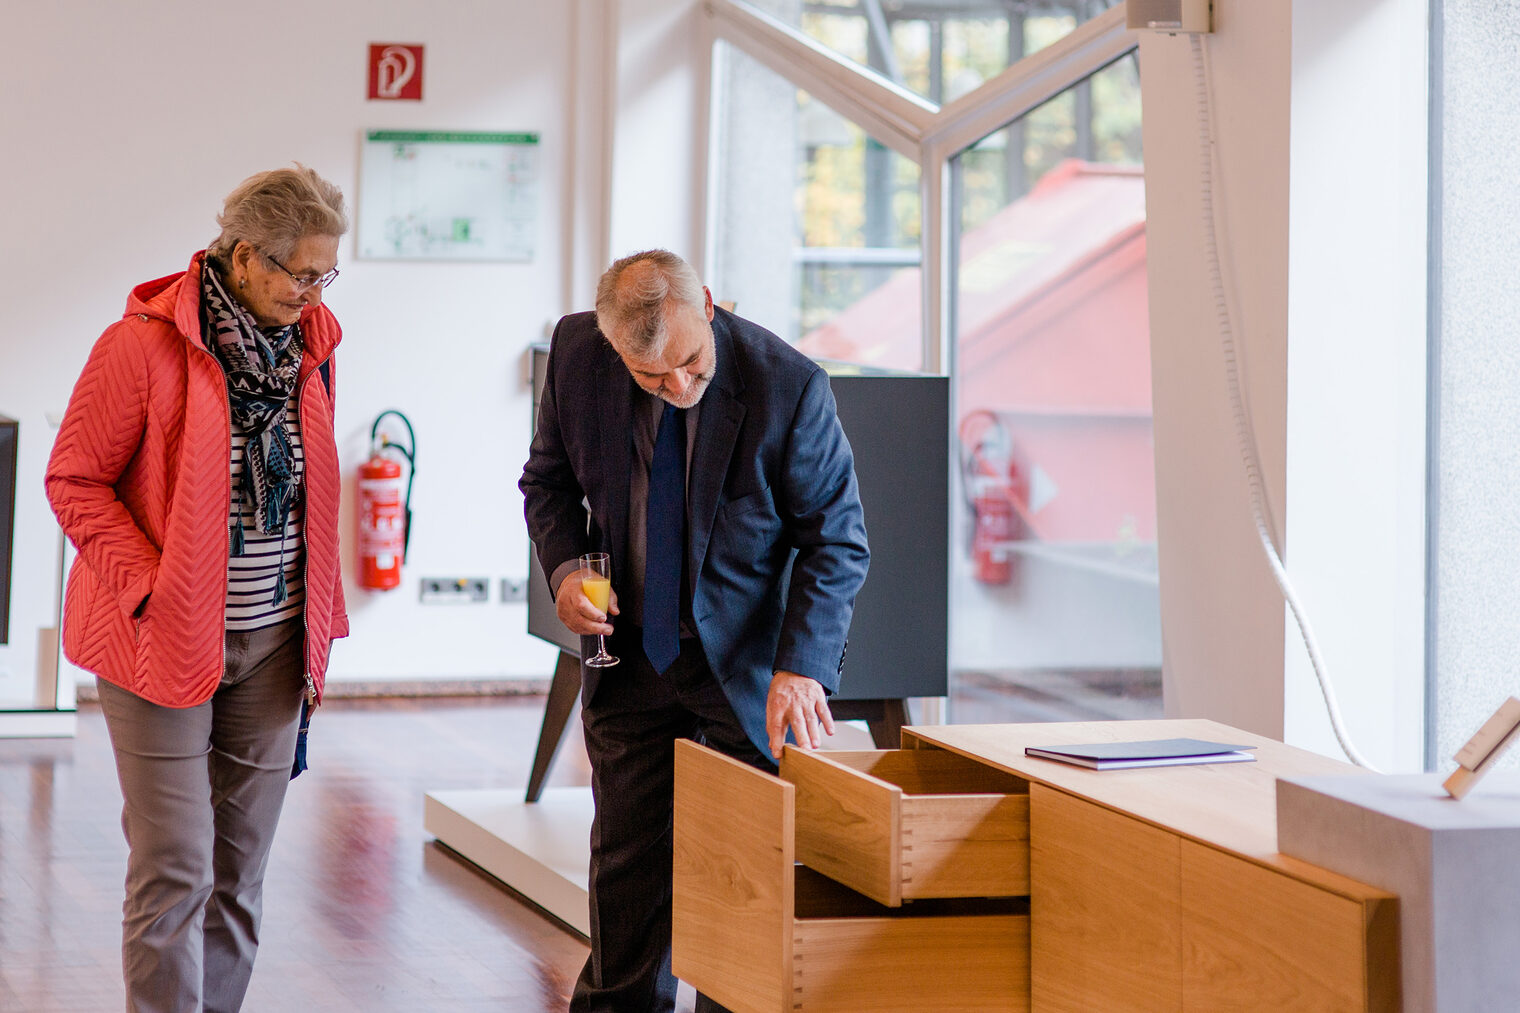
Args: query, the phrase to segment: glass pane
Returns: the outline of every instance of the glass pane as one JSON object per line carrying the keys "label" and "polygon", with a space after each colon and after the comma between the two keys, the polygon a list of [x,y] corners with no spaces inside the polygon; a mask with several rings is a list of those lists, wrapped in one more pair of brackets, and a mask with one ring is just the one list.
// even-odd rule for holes
{"label": "glass pane", "polygon": [[752,6],[797,29],[845,57],[878,72],[933,103],[943,104],[969,92],[1019,59],[1045,48],[1118,1],[1116,0],[852,0],[746,0]]}
{"label": "glass pane", "polygon": [[[737,49],[720,44],[722,91],[714,124],[718,144],[716,220],[713,232],[714,296],[818,358],[916,371],[922,363],[919,277],[920,201],[918,165],[869,138],[862,129]],[[859,309],[862,299],[877,292],[890,304],[875,312]]]}
{"label": "glass pane", "polygon": [[1124,718],[1160,715],[1160,634],[1145,252],[1145,204],[1137,66],[1128,56],[957,155],[951,164],[960,233],[956,246],[955,373],[961,500],[952,532],[952,717],[956,721]]}

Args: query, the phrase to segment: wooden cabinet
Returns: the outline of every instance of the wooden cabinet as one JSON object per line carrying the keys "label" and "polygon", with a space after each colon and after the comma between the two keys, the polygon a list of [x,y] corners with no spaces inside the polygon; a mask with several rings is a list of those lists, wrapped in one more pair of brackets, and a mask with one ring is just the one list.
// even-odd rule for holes
{"label": "wooden cabinet", "polygon": [[[1035,1011],[1187,1011],[1191,1013],[1274,1010],[1393,1013],[1400,1007],[1397,897],[1276,852],[1275,787],[1277,774],[1352,772],[1346,765],[1204,720],[904,729],[905,747],[956,751],[1030,780],[1031,998]],[[1023,747],[1178,736],[1252,744],[1258,751],[1257,763],[1098,772],[1024,756]]]}
{"label": "wooden cabinet", "polygon": [[1031,793],[1032,876],[1031,984],[1033,1009],[1040,1011],[1192,1011],[1210,1013],[1232,1010],[1356,1011],[1397,1009],[1397,970],[1379,966],[1380,957],[1397,948],[1391,899],[1376,897],[1348,897],[1198,843],[1051,788],[1035,784]]}
{"label": "wooden cabinet", "polygon": [[[1396,1011],[1400,1004],[1396,897],[1276,852],[1276,776],[1350,772],[1346,765],[1211,722],[1186,720],[908,728],[902,751],[805,753],[789,748],[779,779],[690,743],[677,743],[676,767],[673,967],[676,974],[738,1013],[917,1010],[1223,1013],[1231,1010]],[[1258,762],[1096,772],[1023,755],[1023,747],[1178,736],[1250,744]]]}
{"label": "wooden cabinet", "polygon": [[795,862],[795,786],[696,744],[682,741],[676,746],[672,966],[676,975],[736,1013],[871,1013],[912,1009],[972,1013],[1028,1011],[1028,899],[927,899],[902,907],[886,907]]}

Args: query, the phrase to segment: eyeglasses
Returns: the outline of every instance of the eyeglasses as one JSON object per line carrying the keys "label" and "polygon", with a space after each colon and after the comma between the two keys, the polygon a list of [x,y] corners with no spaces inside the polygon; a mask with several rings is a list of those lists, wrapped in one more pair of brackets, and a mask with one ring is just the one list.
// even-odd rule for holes
{"label": "eyeglasses", "polygon": [[340,272],[336,267],[321,276],[309,275],[299,276],[295,274],[274,258],[263,251],[258,251],[263,257],[289,276],[296,283],[299,292],[304,292],[314,286],[320,286],[325,289],[338,277]]}

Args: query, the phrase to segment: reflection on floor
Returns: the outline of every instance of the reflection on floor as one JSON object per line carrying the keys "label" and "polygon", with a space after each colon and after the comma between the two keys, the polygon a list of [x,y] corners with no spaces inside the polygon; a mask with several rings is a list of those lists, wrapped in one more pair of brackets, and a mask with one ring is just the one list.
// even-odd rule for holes
{"label": "reflection on floor", "polygon": [[[507,699],[335,701],[322,707],[311,725],[310,771],[292,783],[268,870],[261,950],[245,1008],[310,1013],[415,1013],[419,1011],[562,1011],[588,949],[583,942],[430,840],[422,828],[422,793],[440,787],[510,787],[520,791],[530,765],[544,700],[520,697]],[[104,724],[98,706],[83,705],[74,740],[0,740],[0,1009],[44,1013],[120,1010],[123,1006],[119,948],[125,849],[119,822],[121,801]],[[577,727],[571,727],[550,784],[586,784],[588,773]]]}
{"label": "reflection on floor", "polygon": [[1009,671],[963,670],[952,673],[948,720],[954,723],[981,723],[1140,719],[1163,717],[1161,674],[1160,669],[1123,669],[1117,670],[1047,671]]}

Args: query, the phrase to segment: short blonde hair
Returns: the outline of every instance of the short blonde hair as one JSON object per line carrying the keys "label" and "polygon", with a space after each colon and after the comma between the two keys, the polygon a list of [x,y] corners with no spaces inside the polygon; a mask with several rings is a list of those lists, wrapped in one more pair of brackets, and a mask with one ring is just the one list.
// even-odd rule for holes
{"label": "short blonde hair", "polygon": [[294,167],[261,172],[246,179],[226,197],[222,213],[216,218],[222,233],[208,246],[208,256],[221,266],[227,266],[237,242],[246,241],[257,250],[277,260],[285,260],[293,254],[298,243],[307,236],[341,236],[348,230],[349,224],[341,190],[311,169],[297,163]]}
{"label": "short blonde hair", "polygon": [[[662,352],[667,333],[666,321],[668,310],[682,305],[704,311],[706,296],[702,283],[694,269],[678,255],[662,249],[653,249],[632,254],[616,261],[600,278],[596,298],[596,315],[600,331],[620,350],[641,359],[656,358]],[[636,270],[625,279],[625,273],[641,264],[649,264],[648,269]]]}

